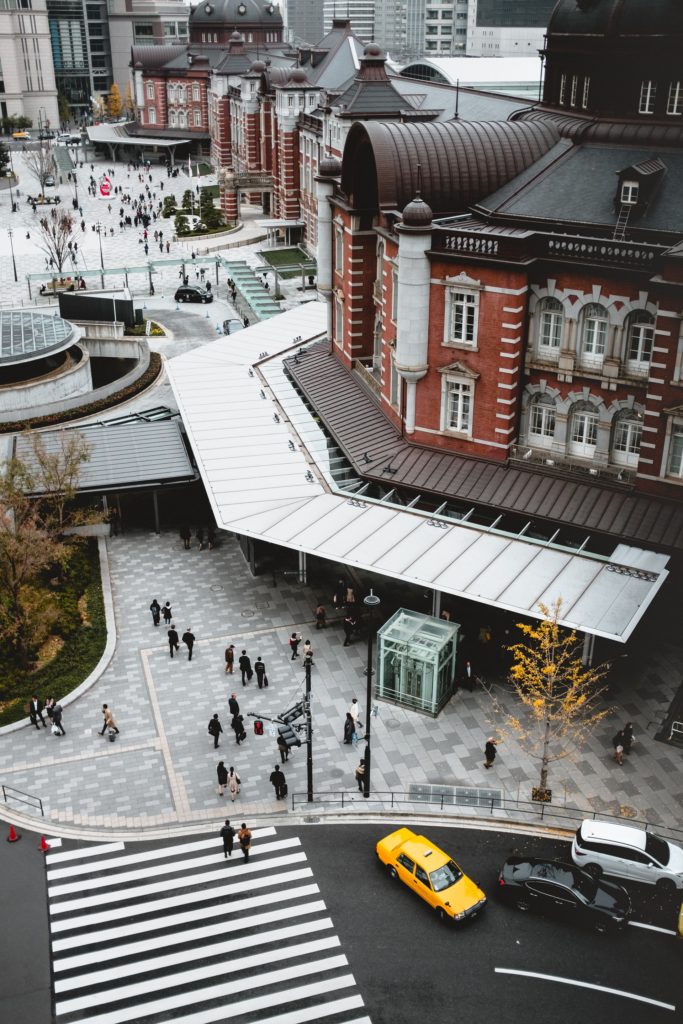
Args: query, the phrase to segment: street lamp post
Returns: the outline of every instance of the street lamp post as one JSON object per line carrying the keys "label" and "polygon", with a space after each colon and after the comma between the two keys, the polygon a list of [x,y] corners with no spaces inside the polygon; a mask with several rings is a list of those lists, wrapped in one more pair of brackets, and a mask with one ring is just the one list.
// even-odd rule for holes
{"label": "street lamp post", "polygon": [[101,237],[102,227],[101,222],[96,223],[96,230],[98,235],[100,256],[101,266],[101,287],[104,288],[104,280],[103,269],[104,271],[103,254]]}
{"label": "street lamp post", "polygon": [[15,282],[18,282],[18,278],[15,257],[13,245],[13,229],[8,227],[8,232],[10,243],[12,259],[14,275]]}
{"label": "street lamp post", "polygon": [[368,650],[366,692],[366,744],[364,757],[365,761],[365,769],[363,779],[363,795],[365,799],[370,797],[371,753],[370,743],[372,708],[372,679],[373,673],[372,644],[373,632],[372,613],[380,604],[380,598],[373,593],[372,588],[369,593],[364,599],[364,603],[370,614],[370,619],[368,635]]}
{"label": "street lamp post", "polygon": [[9,184],[11,207],[11,211],[12,213],[16,212],[16,205],[14,201],[14,197],[12,189],[12,181],[14,177],[13,159],[12,152],[12,148],[8,147],[9,156],[10,160],[10,169]]}

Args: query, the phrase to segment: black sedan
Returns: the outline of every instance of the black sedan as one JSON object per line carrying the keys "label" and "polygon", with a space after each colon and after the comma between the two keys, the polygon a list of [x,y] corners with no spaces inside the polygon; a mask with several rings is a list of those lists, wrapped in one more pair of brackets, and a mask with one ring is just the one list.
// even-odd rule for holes
{"label": "black sedan", "polygon": [[175,301],[180,302],[211,303],[213,300],[213,294],[205,288],[197,285],[185,285],[178,288],[175,293]]}
{"label": "black sedan", "polygon": [[631,914],[631,901],[628,893],[620,884],[604,881],[598,882],[584,871],[571,864],[530,858],[511,857],[505,862],[499,876],[498,896],[523,911],[533,910],[558,917],[566,921],[586,925],[600,932],[619,930],[625,927]]}

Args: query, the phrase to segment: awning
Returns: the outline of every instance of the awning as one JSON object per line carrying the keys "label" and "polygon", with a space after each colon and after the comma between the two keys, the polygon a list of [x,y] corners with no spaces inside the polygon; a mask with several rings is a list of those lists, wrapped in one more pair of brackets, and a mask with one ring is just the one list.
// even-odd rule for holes
{"label": "awning", "polygon": [[218,525],[234,532],[515,613],[540,618],[538,606],[562,599],[562,622],[569,627],[625,643],[665,581],[667,556],[620,544],[610,557],[577,553],[548,543],[451,521],[435,515],[340,491],[331,475],[329,442],[284,371],[283,356],[326,334],[326,305],[312,301],[247,329],[174,358],[167,364],[170,379]]}
{"label": "awning", "polygon": [[174,138],[150,137],[129,134],[126,130],[127,124],[135,124],[135,122],[129,122],[120,125],[108,124],[103,124],[86,127],[89,138],[92,142],[102,142],[110,144],[124,144],[136,146],[153,146],[169,148],[192,142],[192,138]]}
{"label": "awning", "polygon": [[298,228],[304,226],[304,221],[300,220],[289,220],[267,219],[257,220],[256,223],[258,227],[270,230],[284,228]]}

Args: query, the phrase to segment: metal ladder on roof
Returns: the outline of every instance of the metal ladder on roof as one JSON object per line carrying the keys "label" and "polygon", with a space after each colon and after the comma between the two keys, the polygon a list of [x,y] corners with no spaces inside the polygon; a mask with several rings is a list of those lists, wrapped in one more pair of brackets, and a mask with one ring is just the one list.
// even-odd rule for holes
{"label": "metal ladder on roof", "polygon": [[625,233],[632,207],[628,204],[622,204],[616,224],[613,236],[613,240],[623,241],[625,237]]}

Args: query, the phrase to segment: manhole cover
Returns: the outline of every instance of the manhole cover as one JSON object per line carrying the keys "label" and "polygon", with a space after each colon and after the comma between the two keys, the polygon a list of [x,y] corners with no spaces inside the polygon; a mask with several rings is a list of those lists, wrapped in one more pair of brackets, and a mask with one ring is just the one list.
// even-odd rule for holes
{"label": "manhole cover", "polygon": [[242,618],[243,617],[252,617],[256,614],[256,610],[254,609],[244,609],[241,613]]}
{"label": "manhole cover", "polygon": [[330,776],[339,778],[343,777],[346,773],[341,769],[335,768],[330,771]]}
{"label": "manhole cover", "polygon": [[215,592],[218,592],[224,590],[224,589],[223,585],[217,584],[213,584],[210,589]]}
{"label": "manhole cover", "polygon": [[321,819],[319,816],[313,815],[305,815],[302,820],[306,823],[320,823]]}
{"label": "manhole cover", "polygon": [[388,719],[383,721],[385,726],[388,730],[396,730],[400,728],[400,724],[397,720],[393,719]]}

